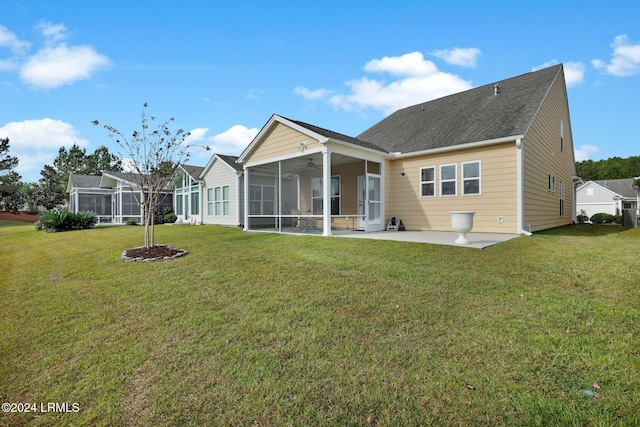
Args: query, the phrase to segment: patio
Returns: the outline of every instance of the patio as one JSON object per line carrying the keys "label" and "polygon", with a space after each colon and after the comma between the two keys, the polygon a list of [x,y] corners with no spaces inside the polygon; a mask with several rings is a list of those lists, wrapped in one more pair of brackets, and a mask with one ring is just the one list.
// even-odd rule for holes
{"label": "patio", "polygon": [[[482,249],[520,236],[516,234],[490,233],[477,233],[471,232],[466,234],[466,238],[471,242],[466,245],[458,245],[454,243],[459,234],[452,231],[390,231],[368,232],[353,230],[338,230],[334,229],[332,232],[332,237],[355,238],[402,241],[409,242],[435,244]],[[322,229],[300,231],[299,229],[291,228],[289,229],[283,229],[283,233],[288,234],[311,235],[321,235]]]}

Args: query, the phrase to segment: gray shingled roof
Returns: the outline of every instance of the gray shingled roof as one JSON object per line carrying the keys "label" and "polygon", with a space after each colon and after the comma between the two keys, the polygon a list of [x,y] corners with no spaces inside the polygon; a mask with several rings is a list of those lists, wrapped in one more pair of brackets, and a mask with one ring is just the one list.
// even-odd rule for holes
{"label": "gray shingled roof", "polygon": [[72,174],[68,177],[71,183],[74,188],[97,188],[100,186],[101,176],[76,174]]}
{"label": "gray shingled roof", "polygon": [[389,151],[372,143],[356,138],[352,137],[336,132],[326,129],[315,126],[304,122],[288,119],[286,119],[311,131],[328,138],[345,142],[371,149],[384,152],[388,152]]}
{"label": "gray shingled roof", "polygon": [[592,181],[599,185],[612,191],[626,198],[637,198],[637,191],[633,188],[631,186],[633,182],[633,179],[614,179],[612,180],[604,180]]}
{"label": "gray shingled roof", "polygon": [[216,155],[231,167],[237,171],[242,172],[243,168],[241,164],[236,163],[239,157],[238,156],[224,155],[218,154]]}
{"label": "gray shingled roof", "polygon": [[182,168],[192,177],[197,180],[199,180],[200,175],[204,169],[205,168],[200,166],[186,165],[181,165]]}
{"label": "gray shingled roof", "polygon": [[[562,64],[496,82],[466,91],[402,109],[397,111],[357,136],[357,140],[364,140],[383,148],[391,152],[414,152],[524,134],[552,84],[562,70]],[[499,84],[499,93],[494,96],[494,85]]]}

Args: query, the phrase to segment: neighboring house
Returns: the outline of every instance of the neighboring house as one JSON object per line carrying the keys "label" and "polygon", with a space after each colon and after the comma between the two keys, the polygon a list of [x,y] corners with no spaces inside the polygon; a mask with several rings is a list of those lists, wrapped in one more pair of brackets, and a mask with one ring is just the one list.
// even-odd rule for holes
{"label": "neighboring house", "polygon": [[244,183],[242,166],[237,163],[237,156],[215,154],[201,171],[199,177],[204,183],[202,193],[203,205],[203,223],[236,226],[240,225],[244,219]]}
{"label": "neighboring house", "polygon": [[199,177],[204,168],[199,166],[179,165],[176,171],[177,176],[174,189],[174,201],[175,213],[177,217],[177,223],[181,223],[202,224],[202,208],[201,204],[203,187],[204,181]]}
{"label": "neighboring house", "polygon": [[101,176],[70,174],[66,191],[69,193],[69,208],[73,213],[77,213],[81,211],[91,211],[95,213],[99,223],[111,223],[114,221],[113,212],[113,188],[100,188]]}
{"label": "neighboring house", "polygon": [[[70,210],[75,213],[82,211],[94,211],[100,223],[125,224],[129,219],[140,223],[144,222],[144,213],[139,203],[142,197],[142,191],[135,182],[135,174],[113,171],[104,171],[101,176],[95,176],[71,174],[68,181],[67,191],[70,195]],[[160,192],[158,213],[173,211],[173,199],[171,191],[168,189]]]}
{"label": "neighboring house", "polygon": [[571,223],[575,218],[574,190],[575,164],[570,118],[563,66],[558,65],[402,109],[392,114],[355,138],[274,114],[237,160],[244,167],[244,226],[245,230],[304,231],[318,230],[327,236],[337,229],[383,230],[391,216],[400,218],[408,230],[451,230],[450,211],[475,211],[474,232],[528,233]]}
{"label": "neighboring house", "polygon": [[585,215],[589,217],[597,213],[605,213],[613,215],[621,215],[623,210],[638,210],[638,191],[632,187],[634,179],[615,179],[613,180],[607,180],[589,181],[578,187],[576,191],[576,205],[577,213]]}

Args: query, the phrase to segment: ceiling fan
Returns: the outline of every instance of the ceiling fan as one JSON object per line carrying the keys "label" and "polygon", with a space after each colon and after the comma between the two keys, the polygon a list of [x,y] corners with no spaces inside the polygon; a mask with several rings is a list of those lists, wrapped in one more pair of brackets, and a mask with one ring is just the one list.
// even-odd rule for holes
{"label": "ceiling fan", "polygon": [[313,159],[309,159],[307,163],[304,167],[303,169],[317,169],[321,167],[313,162]]}

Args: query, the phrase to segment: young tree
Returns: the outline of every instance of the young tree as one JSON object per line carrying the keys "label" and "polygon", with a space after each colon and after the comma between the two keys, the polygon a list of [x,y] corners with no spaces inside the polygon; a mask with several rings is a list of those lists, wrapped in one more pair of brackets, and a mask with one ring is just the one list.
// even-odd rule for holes
{"label": "young tree", "polygon": [[20,191],[22,186],[21,177],[18,173],[12,170],[17,166],[19,161],[17,157],[10,156],[8,153],[9,149],[9,138],[0,138],[0,210],[11,211],[17,213],[24,203],[24,198],[22,192]]}
{"label": "young tree", "polygon": [[[168,188],[173,179],[177,166],[190,158],[185,141],[189,134],[182,129],[172,132],[168,126],[175,120],[173,118],[158,124],[155,129],[150,129],[151,124],[156,121],[156,116],[147,117],[146,109],[149,105],[145,102],[141,116],[141,131],[135,130],[129,139],[116,128],[107,124],[103,125],[110,137],[114,139],[120,150],[119,157],[129,159],[132,174],[131,179],[137,186],[140,193],[132,192],[144,212],[144,246],[147,248],[155,246],[154,235],[154,222],[155,212],[158,205],[162,190]],[[95,126],[100,124],[98,120],[92,122]]]}

